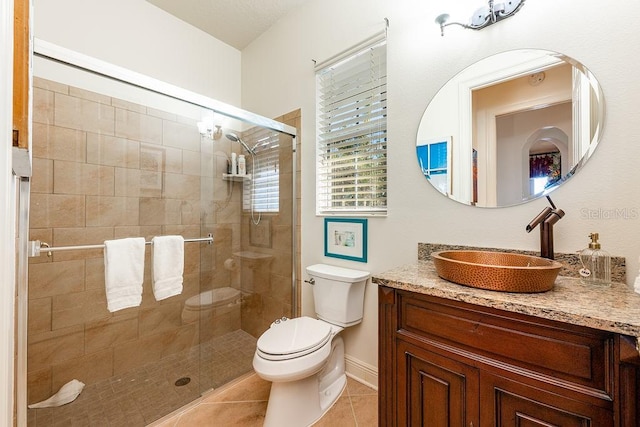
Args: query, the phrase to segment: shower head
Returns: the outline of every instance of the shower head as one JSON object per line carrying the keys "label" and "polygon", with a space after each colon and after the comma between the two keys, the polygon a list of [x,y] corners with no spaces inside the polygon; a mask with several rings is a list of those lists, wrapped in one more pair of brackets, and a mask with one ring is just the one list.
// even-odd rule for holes
{"label": "shower head", "polygon": [[238,142],[243,146],[246,151],[253,155],[255,155],[255,151],[248,146],[237,134],[233,133],[228,133],[224,136],[226,136],[226,138],[234,142]]}

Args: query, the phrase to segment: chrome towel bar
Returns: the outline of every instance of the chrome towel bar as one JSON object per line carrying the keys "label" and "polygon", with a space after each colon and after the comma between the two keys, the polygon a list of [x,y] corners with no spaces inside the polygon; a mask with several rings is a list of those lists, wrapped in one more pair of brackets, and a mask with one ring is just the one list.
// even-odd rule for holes
{"label": "chrome towel bar", "polygon": [[[102,249],[106,246],[103,244],[90,245],[72,246],[50,247],[48,243],[37,240],[33,241],[29,241],[28,257],[35,257],[40,256],[43,250],[47,252],[47,256],[51,256],[53,252],[60,251],[82,250],[89,249]],[[196,238],[184,239],[184,243],[199,242],[207,242],[209,245],[213,243],[213,236],[210,232],[207,237],[201,238]],[[152,241],[147,241],[144,245],[152,245]]]}

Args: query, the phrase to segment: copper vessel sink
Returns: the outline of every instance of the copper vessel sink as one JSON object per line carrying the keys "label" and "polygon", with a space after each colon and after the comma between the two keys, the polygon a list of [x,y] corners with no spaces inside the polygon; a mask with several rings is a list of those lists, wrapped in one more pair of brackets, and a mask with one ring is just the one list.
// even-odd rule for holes
{"label": "copper vessel sink", "polygon": [[450,250],[430,253],[439,277],[455,283],[477,288],[497,291],[531,293],[544,292],[553,288],[555,280],[562,266],[559,262],[544,258],[533,256],[509,253],[473,250]]}

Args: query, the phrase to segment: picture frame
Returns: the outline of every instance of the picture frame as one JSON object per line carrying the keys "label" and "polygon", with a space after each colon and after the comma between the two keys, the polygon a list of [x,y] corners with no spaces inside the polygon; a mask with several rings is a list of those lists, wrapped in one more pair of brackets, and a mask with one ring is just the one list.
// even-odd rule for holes
{"label": "picture frame", "polygon": [[349,218],[324,218],[324,256],[367,263],[368,225],[367,219]]}

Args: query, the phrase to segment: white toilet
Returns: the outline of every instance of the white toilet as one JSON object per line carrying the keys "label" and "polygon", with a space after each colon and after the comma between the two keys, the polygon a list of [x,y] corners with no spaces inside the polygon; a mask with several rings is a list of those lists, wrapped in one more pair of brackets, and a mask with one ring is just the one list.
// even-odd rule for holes
{"label": "white toilet", "polygon": [[254,370],[261,378],[272,382],[270,395],[264,423],[264,427],[302,427],[312,425],[328,410],[341,394],[346,384],[343,339],[337,334],[345,328],[360,323],[363,316],[365,286],[370,273],[362,271],[321,264],[316,264],[306,268],[312,284],[316,314],[318,318],[304,317],[289,319],[278,319],[259,337],[253,361]]}

